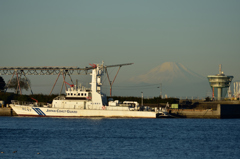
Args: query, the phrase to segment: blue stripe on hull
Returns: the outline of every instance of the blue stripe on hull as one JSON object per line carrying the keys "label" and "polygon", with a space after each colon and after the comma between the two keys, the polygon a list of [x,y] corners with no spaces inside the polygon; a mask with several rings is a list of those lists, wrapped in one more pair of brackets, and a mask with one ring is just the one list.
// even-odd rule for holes
{"label": "blue stripe on hull", "polygon": [[46,115],[42,110],[38,108],[36,108],[40,110],[38,111],[40,111],[42,115]]}
{"label": "blue stripe on hull", "polygon": [[31,108],[39,115],[46,116],[46,114],[39,108]]}

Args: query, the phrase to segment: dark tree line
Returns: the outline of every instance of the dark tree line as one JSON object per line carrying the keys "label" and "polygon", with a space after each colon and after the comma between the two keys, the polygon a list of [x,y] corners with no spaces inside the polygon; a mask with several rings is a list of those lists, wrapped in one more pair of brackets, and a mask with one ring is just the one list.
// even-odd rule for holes
{"label": "dark tree line", "polygon": [[35,99],[39,101],[37,102],[47,103],[51,103],[54,98],[58,96],[59,95],[53,95],[55,94],[49,95],[38,94],[30,95],[22,95],[13,93],[1,92],[0,93],[0,100],[6,101],[5,102],[6,104],[10,104],[11,102],[11,100],[26,101],[30,102],[34,102],[36,101],[32,99]]}
{"label": "dark tree line", "polygon": [[[14,89],[16,94],[18,94],[20,89],[22,90],[24,89],[28,91],[30,87],[31,83],[29,79],[27,78],[14,77],[11,81],[9,79],[8,83],[9,83],[7,87],[10,89]],[[20,88],[19,90],[19,86],[20,84]]]}
{"label": "dark tree line", "polygon": [[0,91],[3,91],[5,88],[6,84],[3,78],[0,76]]}
{"label": "dark tree line", "polygon": [[[28,91],[31,85],[31,83],[29,79],[27,78],[23,78],[17,77],[19,78],[15,77],[13,78],[7,82],[8,84],[7,86],[3,78],[0,75],[0,91],[3,91],[8,88],[9,89],[14,89],[16,94],[18,94],[20,89],[22,90],[24,89]],[[19,86],[20,84],[20,88],[19,90]]]}

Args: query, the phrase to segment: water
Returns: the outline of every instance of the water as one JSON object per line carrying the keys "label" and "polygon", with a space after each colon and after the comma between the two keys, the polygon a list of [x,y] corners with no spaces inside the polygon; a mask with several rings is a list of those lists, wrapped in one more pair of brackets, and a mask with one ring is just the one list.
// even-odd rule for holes
{"label": "water", "polygon": [[86,119],[82,118],[38,118],[16,117],[0,117],[0,151],[5,153],[0,153],[0,158],[7,159],[15,158],[24,159],[60,159],[58,158],[67,159],[86,158],[123,159],[142,158],[146,159],[161,158],[202,158],[239,158],[240,154],[240,119],[224,119],[219,120],[211,119],[118,119],[90,118]]}

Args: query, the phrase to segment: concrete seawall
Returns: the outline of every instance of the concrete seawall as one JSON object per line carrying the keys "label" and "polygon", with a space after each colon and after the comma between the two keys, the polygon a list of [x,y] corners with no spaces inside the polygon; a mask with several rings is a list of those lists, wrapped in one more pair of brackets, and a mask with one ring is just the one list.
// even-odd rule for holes
{"label": "concrete seawall", "polygon": [[3,107],[5,108],[0,108],[0,116],[17,116],[17,114],[9,107]]}
{"label": "concrete seawall", "polygon": [[11,110],[12,112],[11,108],[0,108],[0,116],[11,116]]}
{"label": "concrete seawall", "polygon": [[174,116],[176,117],[185,118],[212,118],[219,119],[221,117],[220,112],[220,105],[218,105],[217,110],[208,109],[204,110],[190,109],[169,109],[169,113]]}
{"label": "concrete seawall", "polygon": [[240,104],[218,104],[217,106],[217,110],[209,109],[202,110],[194,109],[170,109],[168,110],[170,114],[176,117],[185,118],[212,118],[216,119],[227,118],[240,118]]}

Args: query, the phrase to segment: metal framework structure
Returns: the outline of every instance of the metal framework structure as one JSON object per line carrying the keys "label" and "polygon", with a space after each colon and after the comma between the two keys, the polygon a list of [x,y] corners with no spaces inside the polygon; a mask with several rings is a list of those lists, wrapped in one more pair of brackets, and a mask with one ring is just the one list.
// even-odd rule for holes
{"label": "metal framework structure", "polygon": [[[18,88],[20,91],[21,94],[21,89],[19,83],[19,77],[20,79],[22,75],[23,76],[27,79],[26,75],[58,75],[58,76],[54,84],[50,93],[51,94],[60,75],[64,76],[63,77],[63,81],[62,88],[65,83],[65,89],[67,89],[65,79],[67,75],[69,76],[72,83],[73,85],[73,82],[71,76],[72,75],[80,75],[84,74],[87,75],[89,70],[90,70],[94,69],[96,65],[91,65],[90,63],[91,67],[80,68],[78,67],[33,67],[0,67],[0,75],[12,75],[12,76],[7,85],[7,88],[10,83],[15,74],[16,75],[18,82]],[[112,87],[112,86],[121,67],[124,66],[128,65],[132,65],[134,63],[124,63],[126,64],[109,65],[103,66],[107,74],[110,86],[110,95],[111,97]],[[113,81],[111,82],[107,71],[107,67],[108,69],[110,67],[119,67],[119,68],[115,77]],[[33,94],[33,93],[30,86],[31,93]],[[60,92],[61,94],[62,90],[61,88],[61,92]],[[29,83],[28,84],[30,87]]]}
{"label": "metal framework structure", "polygon": [[87,74],[89,69],[90,70],[94,68],[90,67],[82,68],[74,67],[0,67],[0,75],[12,75],[16,73],[20,74],[31,75],[58,75],[59,73],[66,72],[64,73],[68,72],[71,75],[79,75],[84,73]]}

